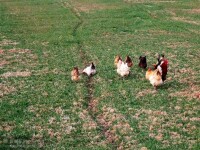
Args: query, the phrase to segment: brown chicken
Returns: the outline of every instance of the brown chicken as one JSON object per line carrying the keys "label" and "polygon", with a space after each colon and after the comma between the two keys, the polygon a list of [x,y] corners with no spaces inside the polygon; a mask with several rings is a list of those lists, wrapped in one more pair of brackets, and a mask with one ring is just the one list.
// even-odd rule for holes
{"label": "brown chicken", "polygon": [[78,81],[80,78],[80,74],[78,68],[79,67],[74,67],[72,71],[71,72],[71,80],[74,81]]}
{"label": "brown chicken", "polygon": [[147,70],[146,75],[146,79],[150,81],[150,82],[154,87],[157,91],[157,87],[161,85],[162,83],[163,85],[162,74],[162,68],[161,70],[160,66],[158,66],[157,69],[153,70],[150,68]]}
{"label": "brown chicken", "polygon": [[138,66],[141,68],[146,69],[147,65],[146,56],[140,56],[139,59],[140,60]]}

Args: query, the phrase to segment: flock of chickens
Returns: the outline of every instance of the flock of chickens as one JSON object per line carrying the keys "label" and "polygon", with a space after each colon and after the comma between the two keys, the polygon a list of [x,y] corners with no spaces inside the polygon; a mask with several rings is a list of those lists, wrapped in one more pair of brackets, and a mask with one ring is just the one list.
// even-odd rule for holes
{"label": "flock of chickens", "polygon": [[[166,80],[166,76],[168,71],[168,60],[165,58],[164,57],[163,53],[162,55],[158,55],[157,59],[157,63],[153,65],[153,68],[149,68],[146,72],[146,79],[150,81],[150,82],[157,91],[157,87],[161,85]],[[117,69],[117,73],[122,77],[128,76],[130,74],[130,70],[133,65],[133,63],[130,57],[131,56],[127,56],[124,62],[121,57],[118,54],[115,58],[114,63]],[[90,77],[96,73],[96,68],[93,62],[91,64],[81,71],[79,71],[78,67],[74,67],[72,71],[71,72],[71,80],[76,81],[80,80],[80,75],[83,74],[84,74]],[[146,56],[140,56],[139,59],[139,67],[140,67],[146,70],[147,66]]]}

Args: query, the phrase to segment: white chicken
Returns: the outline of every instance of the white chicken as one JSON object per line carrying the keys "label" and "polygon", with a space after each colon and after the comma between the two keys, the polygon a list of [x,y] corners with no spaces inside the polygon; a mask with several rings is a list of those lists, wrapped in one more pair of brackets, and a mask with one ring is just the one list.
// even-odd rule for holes
{"label": "white chicken", "polygon": [[83,73],[89,75],[87,76],[91,76],[95,74],[96,72],[96,68],[93,62],[91,64],[83,70]]}
{"label": "white chicken", "polygon": [[121,77],[128,76],[130,73],[130,68],[133,64],[131,58],[128,56],[127,55],[125,62],[124,62],[120,59],[118,60],[117,67],[117,72]]}

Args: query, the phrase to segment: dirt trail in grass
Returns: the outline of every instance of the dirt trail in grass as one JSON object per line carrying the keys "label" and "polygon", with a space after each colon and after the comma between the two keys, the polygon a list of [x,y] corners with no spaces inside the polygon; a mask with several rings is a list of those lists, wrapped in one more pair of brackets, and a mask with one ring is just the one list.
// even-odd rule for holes
{"label": "dirt trail in grass", "polygon": [[[90,121],[90,127],[86,127],[89,125],[86,121],[86,125],[83,126],[84,129],[85,127],[89,128],[94,124],[95,124],[95,128],[101,129],[99,133],[99,135],[103,135],[104,138],[105,136],[105,144],[111,144],[114,149],[118,149],[118,150],[126,148],[135,149],[137,144],[136,145],[137,141],[133,139],[132,133],[134,132],[128,121],[125,118],[125,116],[118,112],[114,108],[106,106],[102,108],[98,108],[99,104],[100,98],[96,98],[92,95],[94,95],[94,84],[93,77],[89,77],[85,82],[85,86],[87,90],[85,101],[86,101],[87,106],[86,110],[83,111],[84,117],[82,118],[91,118]],[[77,45],[77,50],[80,56],[83,66],[87,66],[89,57],[88,59],[87,51],[83,51],[83,41],[79,39],[78,31],[81,27],[85,21],[82,17],[79,12],[82,12],[77,7],[72,4],[74,3],[64,3],[66,8],[70,8],[72,12],[78,19],[78,23],[74,26],[73,31],[73,35],[76,40]]]}
{"label": "dirt trail in grass", "polygon": [[[83,41],[80,40],[77,34],[78,30],[82,25],[84,21],[84,19],[80,16],[79,11],[79,10],[74,7],[76,6],[73,6],[73,5],[69,3],[65,3],[65,7],[70,7],[71,10],[74,15],[78,18],[79,22],[75,25],[73,29],[73,33],[72,33],[76,40],[76,42],[78,46],[77,45],[77,50],[79,53],[83,66],[86,66],[88,63],[88,56],[87,56],[85,51],[83,49]],[[90,77],[85,81],[85,85],[87,88],[87,93],[88,91],[87,96],[88,94],[87,99],[89,103],[93,98],[93,84],[92,77]]]}
{"label": "dirt trail in grass", "polygon": [[[82,110],[84,111],[80,113],[85,115],[83,116],[85,117],[81,117],[83,120],[87,118],[90,118],[87,120],[90,120],[89,123],[90,121],[89,125],[87,121],[83,124],[83,128],[88,128],[85,130],[90,130],[91,126],[92,127],[91,123],[94,124],[96,124],[94,125],[99,127],[97,128],[102,128],[102,125],[98,122],[94,113],[93,108],[97,106],[95,105],[91,105],[94,99],[93,95],[94,91],[93,81],[93,77],[88,77],[85,81],[85,83],[84,84],[87,89],[87,91],[85,99],[86,102],[88,107],[87,106],[86,110]],[[83,66],[85,66],[89,64],[88,59],[89,59],[86,53],[83,49],[83,41],[80,40],[78,35],[77,33],[79,28],[81,28],[81,27],[84,22],[84,18],[82,18],[79,12],[81,11],[79,10],[74,5],[73,7],[73,2],[63,2],[65,8],[70,8],[71,12],[77,17],[78,21],[78,23],[74,26],[72,34],[76,40],[77,46],[77,51],[79,52],[80,58],[82,62]],[[103,131],[105,130],[103,129],[101,133],[98,134],[103,135],[105,135]],[[108,142],[103,141],[106,143]]]}
{"label": "dirt trail in grass", "polygon": [[[116,132],[122,128],[127,128],[123,131],[122,135],[123,133],[127,139],[131,139],[132,137],[127,133],[129,133],[133,130],[130,126],[125,120],[124,122],[124,117],[114,111],[109,111],[115,109],[104,107],[103,109],[103,113],[99,113],[98,105],[99,101],[99,98],[95,99],[94,94],[94,84],[93,77],[89,77],[85,82],[85,87],[87,88],[87,92],[85,100],[88,106],[85,115],[88,115],[83,118],[92,118],[91,122],[93,122],[97,128],[101,130],[99,134],[104,136],[106,141],[103,141],[108,144],[112,144],[113,148],[116,149],[123,149],[124,145],[123,140],[118,136]],[[82,18],[79,12],[81,12],[75,5],[74,7],[72,2],[70,3],[64,3],[64,6],[71,9],[72,13],[77,17],[79,21],[78,22],[74,27],[73,31],[73,35],[76,40],[78,47],[77,45],[77,50],[79,53],[83,66],[85,66],[89,63],[88,60],[87,52],[83,50],[83,41],[80,40],[78,34],[77,34],[79,29],[82,25],[84,22],[84,18]],[[113,125],[117,120],[121,120],[115,125]],[[107,120],[107,118],[111,118],[110,117],[115,119]],[[124,144],[129,147],[130,143]],[[108,116],[106,115],[109,114]]]}

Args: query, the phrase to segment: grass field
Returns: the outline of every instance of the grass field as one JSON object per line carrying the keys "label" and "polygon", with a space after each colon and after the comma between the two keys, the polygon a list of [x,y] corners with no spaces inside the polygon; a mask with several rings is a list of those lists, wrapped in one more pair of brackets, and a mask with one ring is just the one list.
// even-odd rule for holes
{"label": "grass field", "polygon": [[[153,150],[157,149],[174,150],[195,150],[200,149],[200,41],[200,1],[194,0],[115,0],[0,0],[0,133],[0,149],[109,149]],[[164,53],[169,62],[169,70],[166,82],[155,92],[151,84],[145,78],[145,71],[138,67],[139,55],[146,55],[148,66],[156,62],[155,53]],[[119,54],[123,57],[130,55],[135,65],[131,68],[131,76],[124,78],[119,77],[114,66],[114,57]],[[93,61],[97,67],[97,74],[90,79],[84,76],[79,82],[71,82],[70,70],[75,66],[82,68]]]}

